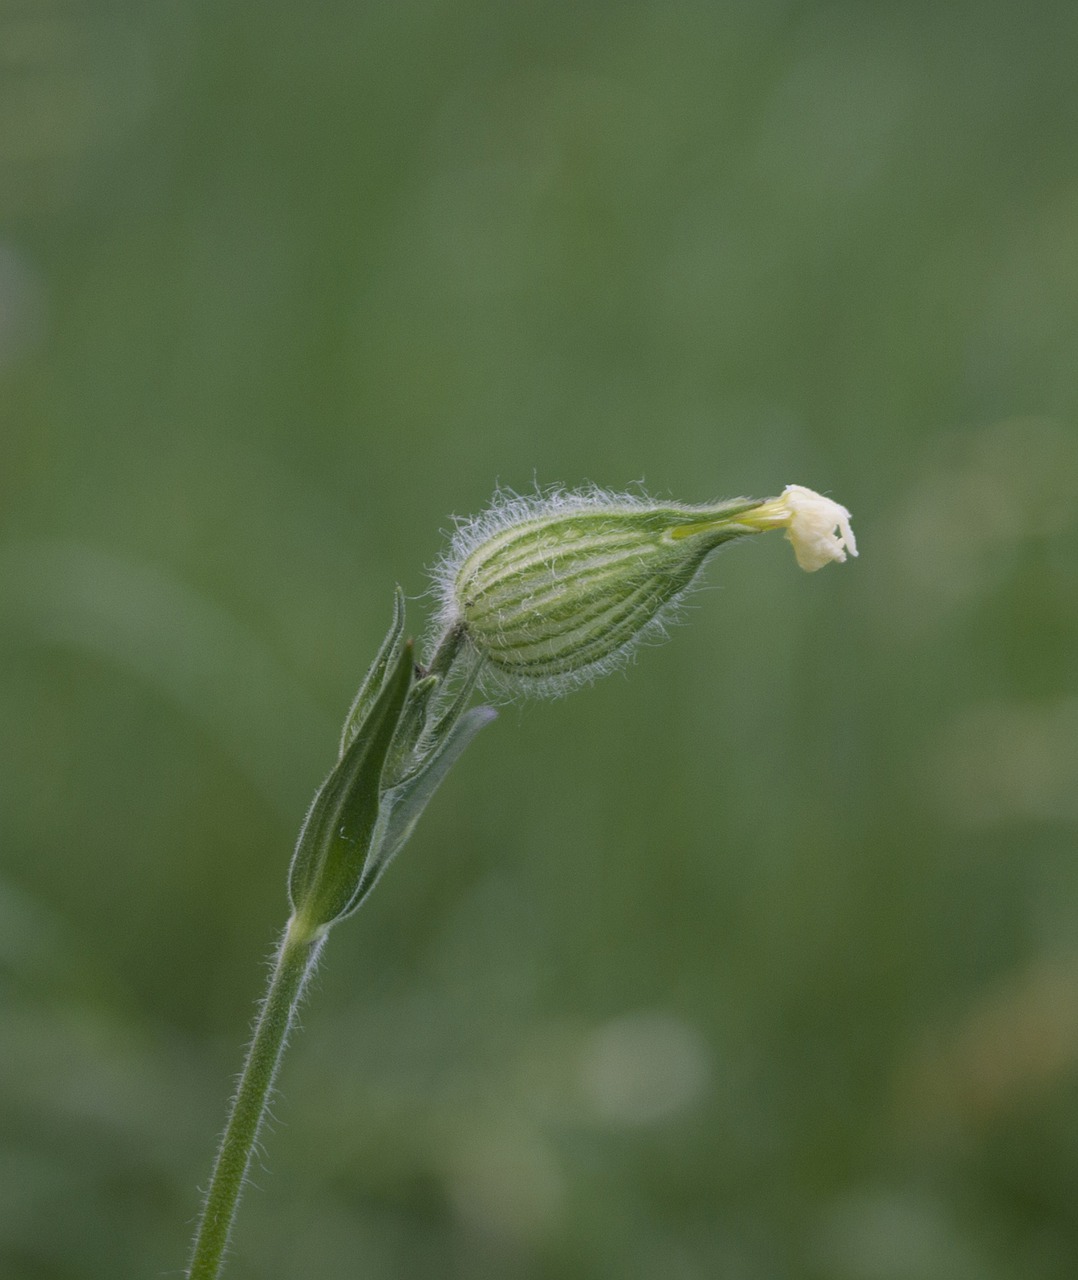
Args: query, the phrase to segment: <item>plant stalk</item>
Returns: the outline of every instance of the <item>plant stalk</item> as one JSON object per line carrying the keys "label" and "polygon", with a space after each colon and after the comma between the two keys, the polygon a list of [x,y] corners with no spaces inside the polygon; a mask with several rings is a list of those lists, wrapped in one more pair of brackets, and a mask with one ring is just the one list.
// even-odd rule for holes
{"label": "plant stalk", "polygon": [[311,930],[301,918],[292,917],[282,939],[269,985],[258,1015],[253,1036],[220,1145],[196,1233],[188,1274],[189,1280],[215,1280],[220,1272],[237,1207],[289,1033],[305,988],[314,969],[325,937],[325,930]]}

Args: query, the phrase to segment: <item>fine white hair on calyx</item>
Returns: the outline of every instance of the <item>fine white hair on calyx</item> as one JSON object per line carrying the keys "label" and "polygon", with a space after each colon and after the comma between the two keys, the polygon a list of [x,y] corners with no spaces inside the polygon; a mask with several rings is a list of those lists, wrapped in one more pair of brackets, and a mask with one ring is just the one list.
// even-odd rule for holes
{"label": "fine white hair on calyx", "polygon": [[456,581],[461,568],[470,555],[485,542],[522,523],[536,519],[599,510],[645,510],[656,504],[643,494],[619,493],[589,484],[576,489],[554,486],[536,490],[534,494],[521,494],[507,487],[497,487],[489,506],[477,515],[466,517],[453,517],[454,525],[449,534],[448,544],[432,569],[433,590],[438,604],[437,623],[443,631],[459,619],[459,610],[455,597]]}
{"label": "fine white hair on calyx", "polygon": [[[642,493],[612,491],[590,484],[576,489],[554,486],[524,495],[499,485],[489,506],[477,515],[455,520],[446,548],[432,569],[432,592],[437,604],[433,621],[432,644],[462,620],[457,593],[458,579],[462,566],[480,546],[527,521],[594,511],[620,512],[649,510],[664,504]],[[574,671],[528,678],[488,663],[484,665],[479,682],[487,689],[510,695],[555,698],[626,666],[641,645],[658,643],[667,638],[669,627],[679,620],[685,596],[692,588],[691,582],[679,595],[661,608],[636,634],[612,652]]]}

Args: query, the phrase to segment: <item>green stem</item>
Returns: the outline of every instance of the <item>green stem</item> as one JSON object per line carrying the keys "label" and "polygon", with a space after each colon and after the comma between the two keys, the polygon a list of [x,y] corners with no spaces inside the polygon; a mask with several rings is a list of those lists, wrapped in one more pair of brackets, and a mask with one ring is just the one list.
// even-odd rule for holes
{"label": "green stem", "polygon": [[448,630],[441,638],[429,665],[426,669],[427,674],[435,674],[446,677],[449,673],[456,659],[464,646],[465,638],[463,627],[458,623]]}
{"label": "green stem", "polygon": [[287,1039],[307,981],[314,970],[325,935],[323,931],[309,929],[301,919],[292,918],[283,937],[240,1080],[233,1101],[196,1232],[188,1280],[214,1280],[219,1275],[238,1203]]}

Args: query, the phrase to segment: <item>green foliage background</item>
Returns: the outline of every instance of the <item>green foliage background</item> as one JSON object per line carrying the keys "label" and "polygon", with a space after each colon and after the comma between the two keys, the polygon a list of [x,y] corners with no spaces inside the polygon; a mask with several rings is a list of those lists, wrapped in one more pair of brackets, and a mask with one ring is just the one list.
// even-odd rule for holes
{"label": "green foliage background", "polygon": [[1078,9],[1072,3],[884,4],[643,0],[639,3],[96,3],[5,2],[0,20],[0,1273],[11,1280],[178,1275],[268,951],[282,919],[290,845],[401,582],[421,630],[427,574],[453,513],[475,512],[498,483],[634,484],[687,501],[776,492],[790,480],[828,491],[853,509],[862,559],[807,578],[777,536],[718,557],[684,627],[629,672],[557,703],[511,706],[468,753],[369,906],[335,933],[284,1072],[265,1161],[242,1208],[230,1277],[646,1280],[1063,1280],[1078,1254],[1078,503]]}

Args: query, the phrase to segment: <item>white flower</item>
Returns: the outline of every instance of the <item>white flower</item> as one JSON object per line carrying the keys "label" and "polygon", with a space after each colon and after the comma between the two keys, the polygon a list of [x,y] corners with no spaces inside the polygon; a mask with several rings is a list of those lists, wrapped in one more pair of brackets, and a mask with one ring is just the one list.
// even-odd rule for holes
{"label": "white flower", "polygon": [[778,501],[788,514],[785,537],[792,543],[799,567],[812,573],[832,561],[845,562],[848,553],[856,557],[858,553],[855,539],[850,523],[850,513],[845,507],[810,489],[799,485],[787,485]]}
{"label": "white flower", "polygon": [[595,490],[541,492],[529,497],[499,494],[489,511],[459,526],[436,572],[441,643],[450,635],[461,636],[481,663],[485,677],[513,691],[553,697],[622,663],[649,637],[660,636],[711,554],[729,542],[777,529],[784,530],[804,571],[858,554],[846,508],[800,485],[789,485],[780,496],[760,501],[748,498],[702,505],[687,505]]}

